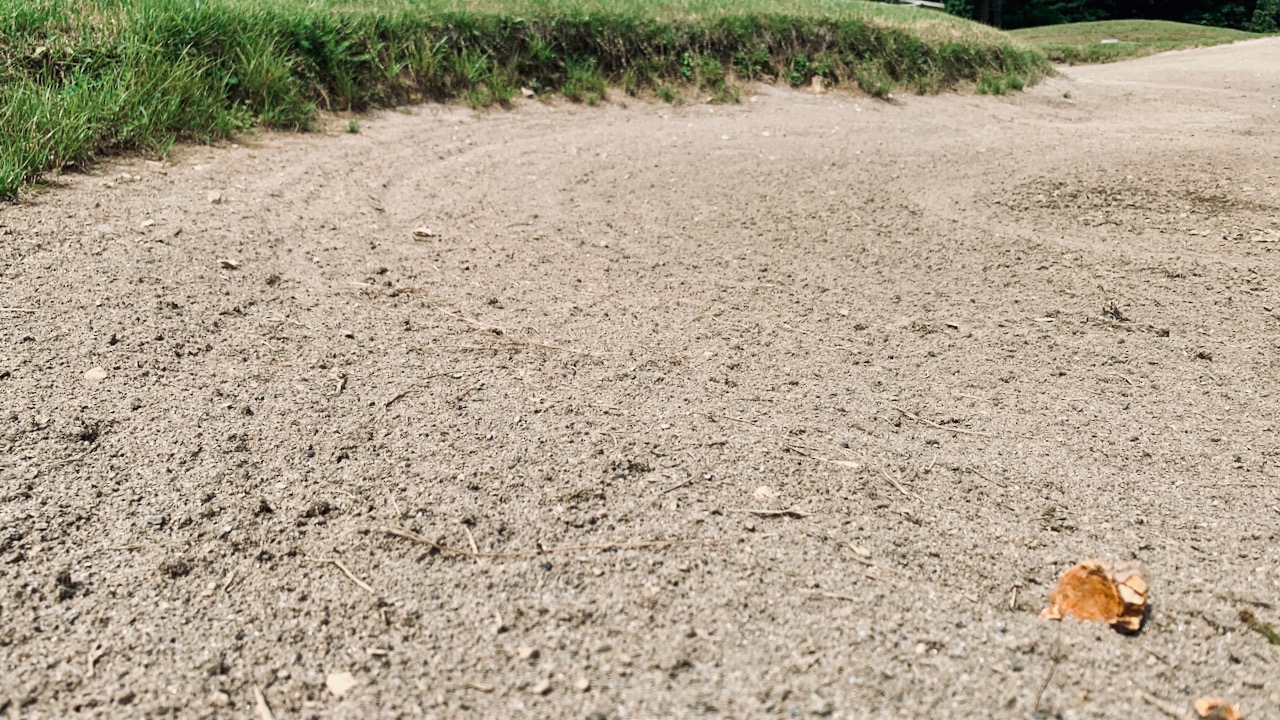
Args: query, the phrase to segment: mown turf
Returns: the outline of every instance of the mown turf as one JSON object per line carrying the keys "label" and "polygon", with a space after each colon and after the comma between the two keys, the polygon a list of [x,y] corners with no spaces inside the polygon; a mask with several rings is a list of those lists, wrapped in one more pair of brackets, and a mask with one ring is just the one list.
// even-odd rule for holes
{"label": "mown turf", "polygon": [[[1164,51],[1221,44],[1262,37],[1257,34],[1238,30],[1164,21],[1140,20],[1122,20],[1079,23],[1014,30],[1008,33],[1017,39],[1040,49],[1054,62],[1070,64],[1102,63],[1144,56]],[[1120,41],[1115,43],[1101,44],[1107,39]]]}
{"label": "mown turf", "polygon": [[1033,82],[1049,69],[1042,55],[987,27],[941,14],[862,1],[684,0],[476,0],[470,4],[429,0],[0,0],[0,197],[9,197],[47,171],[86,163],[107,152],[162,149],[179,140],[205,141],[258,125],[307,129],[319,109],[354,110],[418,101],[461,99],[474,106],[505,105],[522,87],[591,104],[603,99],[609,86],[672,100],[691,88],[719,100],[734,101],[736,80],[761,79],[801,85],[820,75],[833,84],[854,83],[879,96],[903,86],[925,93],[990,76]]}

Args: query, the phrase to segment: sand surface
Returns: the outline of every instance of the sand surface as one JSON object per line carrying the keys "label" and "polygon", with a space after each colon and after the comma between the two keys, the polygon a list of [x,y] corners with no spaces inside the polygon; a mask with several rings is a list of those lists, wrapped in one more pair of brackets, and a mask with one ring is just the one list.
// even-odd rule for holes
{"label": "sand surface", "polygon": [[[314,718],[1122,718],[1189,717],[1195,697],[1226,696],[1253,718],[1280,718],[1280,650],[1239,618],[1280,625],[1280,40],[1266,40],[1065,71],[1016,97],[903,96],[898,103],[762,88],[734,107],[633,102],[594,108],[521,102],[512,112],[429,106],[361,118],[361,132],[255,136],[223,148],[181,148],[166,161],[130,160],[63,177],[0,215],[0,717],[258,718]],[[1135,637],[1099,625],[1037,618],[1058,575],[1089,556],[1144,563],[1152,582],[1150,617]]]}

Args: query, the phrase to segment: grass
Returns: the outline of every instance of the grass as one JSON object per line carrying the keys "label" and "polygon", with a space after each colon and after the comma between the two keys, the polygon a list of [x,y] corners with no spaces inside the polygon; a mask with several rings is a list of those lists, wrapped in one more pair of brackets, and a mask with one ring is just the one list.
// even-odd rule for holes
{"label": "grass", "polygon": [[[1013,37],[1041,50],[1054,62],[1070,64],[1102,63],[1145,56],[1165,51],[1222,44],[1261,37],[1261,35],[1238,30],[1172,22],[1143,20],[1123,20],[1079,23],[1014,30],[1009,33]],[[1120,42],[1102,44],[1102,40],[1116,40]]]}
{"label": "grass", "polygon": [[990,75],[1009,85],[1034,82],[1051,70],[1043,56],[990,28],[939,13],[858,0],[451,0],[0,0],[0,198],[10,198],[49,171],[85,165],[109,153],[163,151],[179,141],[206,142],[257,126],[307,129],[321,110],[361,110],[414,102],[460,100],[476,107],[505,106],[522,88],[587,104],[603,102],[611,88],[672,103],[693,92],[725,103],[736,100],[735,82],[758,80],[804,85],[819,75],[827,86],[850,84],[882,97],[901,87],[931,93]]}

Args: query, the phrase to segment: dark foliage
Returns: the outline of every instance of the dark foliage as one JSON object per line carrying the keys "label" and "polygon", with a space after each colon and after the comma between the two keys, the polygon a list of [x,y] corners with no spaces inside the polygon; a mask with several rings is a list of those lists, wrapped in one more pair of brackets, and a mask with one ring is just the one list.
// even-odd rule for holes
{"label": "dark foliage", "polygon": [[952,13],[1009,29],[1087,21],[1133,19],[1166,20],[1263,32],[1275,32],[1280,24],[1280,0],[1241,0],[1223,2],[1219,0],[947,0],[947,9]]}

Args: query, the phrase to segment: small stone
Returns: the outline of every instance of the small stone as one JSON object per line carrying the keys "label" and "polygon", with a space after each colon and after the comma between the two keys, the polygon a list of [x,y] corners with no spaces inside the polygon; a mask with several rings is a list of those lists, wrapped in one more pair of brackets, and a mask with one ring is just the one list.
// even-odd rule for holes
{"label": "small stone", "polygon": [[123,705],[130,705],[136,698],[136,694],[130,690],[122,690],[115,695],[113,699],[116,704]]}
{"label": "small stone", "polygon": [[551,685],[549,681],[545,680],[541,680],[529,687],[528,691],[533,694],[538,695],[548,695],[551,691]]}
{"label": "small stone", "polygon": [[192,569],[191,565],[184,559],[179,558],[163,561],[158,568],[162,575],[174,579],[187,576],[191,573]]}
{"label": "small stone", "polygon": [[581,692],[587,692],[591,686],[590,680],[585,677],[579,677],[574,683],[574,688]]}
{"label": "small stone", "polygon": [[106,378],[108,373],[103,367],[95,367],[85,372],[83,376],[86,381],[93,382],[99,382]]}
{"label": "small stone", "polygon": [[426,227],[420,227],[413,230],[413,237],[420,239],[425,239],[439,237],[439,235],[431,229]]}
{"label": "small stone", "polygon": [[163,515],[147,515],[145,518],[145,522],[149,525],[160,528],[164,526],[166,522],[166,517]]}
{"label": "small stone", "polygon": [[216,205],[222,204],[224,200],[222,193],[218,191],[212,191],[207,194],[207,199],[209,203]]}
{"label": "small stone", "polygon": [[921,642],[915,646],[914,651],[916,655],[924,655],[927,651],[927,647],[925,643]]}
{"label": "small stone", "polygon": [[240,265],[237,261],[229,259],[222,259],[218,262],[221,268],[227,270],[234,270],[238,269]]}
{"label": "small stone", "polygon": [[357,685],[357,681],[352,673],[348,672],[330,673],[326,679],[326,688],[336,697],[340,699]]}
{"label": "small stone", "polygon": [[215,691],[210,695],[208,700],[209,704],[217,708],[225,708],[229,706],[230,702],[230,697],[227,693],[220,691]]}
{"label": "small stone", "polygon": [[537,94],[533,90],[527,87],[522,87],[521,90],[522,96],[526,98],[532,98]]}
{"label": "small stone", "polygon": [[809,706],[809,713],[814,716],[823,717],[830,716],[834,711],[834,706],[832,702],[815,695],[812,699]]}
{"label": "small stone", "polygon": [[540,652],[534,647],[526,645],[521,645],[516,648],[516,655],[522,660],[536,659]]}

